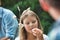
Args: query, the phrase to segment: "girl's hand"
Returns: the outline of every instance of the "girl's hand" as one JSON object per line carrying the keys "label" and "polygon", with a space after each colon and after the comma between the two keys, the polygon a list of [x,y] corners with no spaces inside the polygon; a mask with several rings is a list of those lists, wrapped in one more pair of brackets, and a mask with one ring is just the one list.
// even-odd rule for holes
{"label": "girl's hand", "polygon": [[43,40],[43,31],[37,28],[36,28],[32,29],[32,31],[33,35],[37,37],[38,40]]}
{"label": "girl's hand", "polygon": [[43,34],[42,30],[38,29],[39,28],[35,28],[31,30],[33,31],[32,32],[34,36],[41,36]]}

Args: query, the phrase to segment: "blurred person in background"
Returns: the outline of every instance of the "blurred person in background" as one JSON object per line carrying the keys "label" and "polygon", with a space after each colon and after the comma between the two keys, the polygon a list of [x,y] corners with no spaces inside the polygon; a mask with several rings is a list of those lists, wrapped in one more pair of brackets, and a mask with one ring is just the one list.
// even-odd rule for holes
{"label": "blurred person in background", "polygon": [[6,9],[2,7],[1,6],[1,0],[0,1],[0,40],[14,40],[15,39],[16,33],[18,26],[18,22],[16,17],[12,11],[8,9]]}
{"label": "blurred person in background", "polygon": [[60,40],[60,0],[39,0],[39,2],[43,10],[49,13],[51,16],[56,22],[54,22],[54,24],[52,26],[51,30],[49,31],[48,35],[50,39],[51,40]]}

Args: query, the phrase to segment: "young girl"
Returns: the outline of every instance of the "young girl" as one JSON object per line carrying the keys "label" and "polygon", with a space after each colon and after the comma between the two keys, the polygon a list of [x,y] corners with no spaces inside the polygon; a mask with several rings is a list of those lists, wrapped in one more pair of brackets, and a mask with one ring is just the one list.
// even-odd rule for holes
{"label": "young girl", "polygon": [[19,35],[20,33],[19,37],[16,38],[16,40],[48,40],[48,37],[44,34],[43,33],[42,29],[39,18],[38,17],[36,14],[35,12],[34,14],[34,12],[29,9],[31,8],[26,9],[28,10],[23,11],[23,12],[20,18],[20,24],[23,24],[21,25],[20,26],[20,30]]}

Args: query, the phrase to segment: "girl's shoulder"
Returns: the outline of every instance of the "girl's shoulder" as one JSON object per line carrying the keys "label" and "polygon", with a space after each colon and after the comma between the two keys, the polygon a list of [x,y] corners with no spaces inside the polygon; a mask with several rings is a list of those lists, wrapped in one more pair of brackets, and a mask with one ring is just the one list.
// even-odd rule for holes
{"label": "girl's shoulder", "polygon": [[14,39],[16,40],[20,40],[19,36]]}
{"label": "girl's shoulder", "polygon": [[44,40],[49,40],[49,37],[45,34],[43,34],[43,36]]}
{"label": "girl's shoulder", "polygon": [[[43,35],[44,40],[49,40],[48,36],[44,34]],[[16,40],[20,40],[19,36],[14,39]]]}

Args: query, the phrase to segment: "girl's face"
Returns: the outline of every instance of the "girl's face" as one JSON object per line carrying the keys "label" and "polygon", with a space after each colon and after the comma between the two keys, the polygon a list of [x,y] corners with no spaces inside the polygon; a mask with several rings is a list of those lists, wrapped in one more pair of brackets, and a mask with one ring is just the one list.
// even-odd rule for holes
{"label": "girl's face", "polygon": [[37,21],[36,17],[32,16],[27,16],[23,21],[23,22],[25,28],[28,33],[32,33],[32,29],[34,28],[38,28],[38,19]]}

